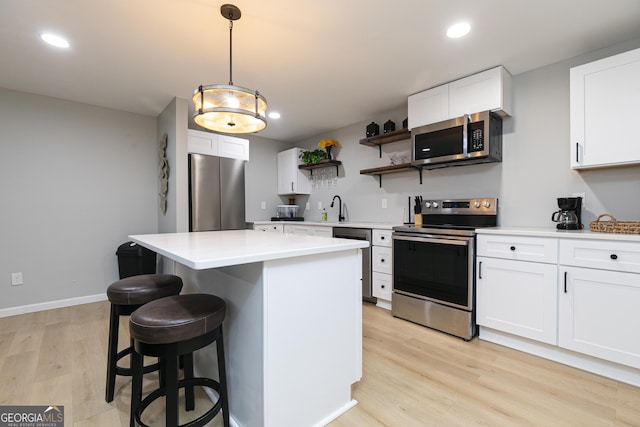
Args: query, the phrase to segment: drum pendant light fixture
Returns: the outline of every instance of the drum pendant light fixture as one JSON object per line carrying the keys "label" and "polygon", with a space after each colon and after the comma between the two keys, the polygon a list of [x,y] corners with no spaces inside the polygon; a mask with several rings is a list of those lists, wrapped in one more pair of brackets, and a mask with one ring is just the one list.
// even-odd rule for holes
{"label": "drum pendant light fixture", "polygon": [[195,123],[204,128],[217,132],[238,134],[259,132],[267,126],[266,118],[267,100],[257,91],[234,85],[232,77],[232,37],[233,21],[240,19],[241,13],[238,7],[230,4],[223,4],[220,9],[222,16],[229,20],[229,85],[223,84],[199,86],[192,98],[195,107],[194,118]]}

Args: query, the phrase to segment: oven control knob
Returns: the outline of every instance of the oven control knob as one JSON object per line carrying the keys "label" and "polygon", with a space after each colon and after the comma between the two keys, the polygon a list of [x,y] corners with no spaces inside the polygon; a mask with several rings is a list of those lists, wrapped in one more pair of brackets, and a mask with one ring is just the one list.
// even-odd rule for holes
{"label": "oven control knob", "polygon": [[433,208],[438,208],[439,204],[438,206],[438,202],[433,202],[432,204]]}
{"label": "oven control knob", "polygon": [[489,208],[491,205],[492,204],[488,201],[485,201],[483,205],[485,208]]}
{"label": "oven control knob", "polygon": [[474,203],[474,207],[476,208],[480,208],[481,204],[479,201],[475,201]]}
{"label": "oven control knob", "polygon": [[428,202],[428,201],[424,203],[424,206],[427,208],[431,208],[431,202]]}

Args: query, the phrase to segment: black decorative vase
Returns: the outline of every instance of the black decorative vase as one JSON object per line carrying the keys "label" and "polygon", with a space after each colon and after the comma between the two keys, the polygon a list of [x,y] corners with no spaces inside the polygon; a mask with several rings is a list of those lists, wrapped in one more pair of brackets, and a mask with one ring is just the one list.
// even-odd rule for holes
{"label": "black decorative vase", "polygon": [[374,122],[371,122],[366,128],[366,136],[369,137],[375,136],[379,134],[380,129],[378,124]]}
{"label": "black decorative vase", "polygon": [[331,152],[332,150],[332,146],[327,146],[326,149],[326,159],[328,160],[332,160],[332,156]]}
{"label": "black decorative vase", "polygon": [[389,132],[395,131],[395,122],[388,120],[388,121],[384,123],[384,132],[385,134]]}

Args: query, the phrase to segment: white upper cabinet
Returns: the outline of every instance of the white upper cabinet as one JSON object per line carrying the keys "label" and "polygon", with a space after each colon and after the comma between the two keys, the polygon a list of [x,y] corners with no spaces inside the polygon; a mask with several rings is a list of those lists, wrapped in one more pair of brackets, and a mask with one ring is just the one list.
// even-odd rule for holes
{"label": "white upper cabinet", "polygon": [[245,139],[219,134],[188,129],[188,152],[238,159],[249,161],[249,141]]}
{"label": "white upper cabinet", "polygon": [[408,123],[409,129],[433,123],[468,114],[489,110],[493,111],[504,117],[511,116],[511,76],[504,67],[500,66],[495,68],[409,96],[408,101]]}
{"label": "white upper cabinet", "polygon": [[439,122],[449,118],[449,85],[443,85],[412,95],[408,97],[408,128],[412,129],[426,124]]}
{"label": "white upper cabinet", "polygon": [[311,194],[311,185],[310,181],[298,167],[301,162],[298,156],[303,149],[297,148],[293,148],[279,153],[277,158],[278,176],[278,195],[307,194]]}
{"label": "white upper cabinet", "polygon": [[636,122],[640,113],[640,48],[576,67],[570,69],[570,133],[571,165],[572,169],[602,167],[640,163],[640,147],[637,136]]}
{"label": "white upper cabinet", "polygon": [[450,117],[456,117],[477,112],[489,110],[496,112],[503,117],[511,115],[511,77],[504,67],[498,67],[449,83],[449,113]]}

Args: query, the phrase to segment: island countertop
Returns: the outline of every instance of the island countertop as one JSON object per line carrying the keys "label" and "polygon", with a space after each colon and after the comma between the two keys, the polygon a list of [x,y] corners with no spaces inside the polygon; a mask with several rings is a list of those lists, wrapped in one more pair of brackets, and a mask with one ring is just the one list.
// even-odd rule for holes
{"label": "island countertop", "polygon": [[368,247],[368,242],[356,240],[299,235],[283,233],[264,233],[251,230],[229,230],[221,231],[135,235],[128,236],[131,240],[184,265],[196,270],[214,268],[308,255],[326,253]]}

